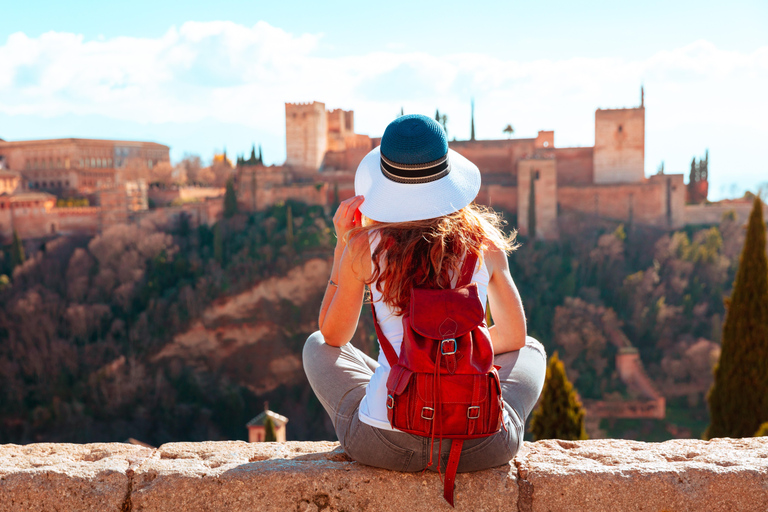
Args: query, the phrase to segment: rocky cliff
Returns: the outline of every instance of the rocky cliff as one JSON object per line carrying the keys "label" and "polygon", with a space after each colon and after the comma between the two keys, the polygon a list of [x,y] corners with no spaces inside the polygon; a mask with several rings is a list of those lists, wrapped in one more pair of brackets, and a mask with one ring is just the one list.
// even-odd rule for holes
{"label": "rocky cliff", "polygon": [[[442,483],[434,473],[400,473],[363,466],[349,459],[335,442],[254,443],[236,442],[206,442],[202,443],[172,443],[153,449],[118,443],[77,445],[65,444],[0,445],[0,511],[92,510],[97,511],[248,511],[253,510],[308,511],[406,510],[413,512],[451,509],[442,499]],[[511,463],[484,471],[457,475],[456,510],[541,512],[572,511],[610,512],[633,511],[765,511],[768,507],[768,438],[743,439],[677,440],[654,444],[620,440],[572,441],[549,440],[526,444]]]}
{"label": "rocky cliff", "polygon": [[241,293],[220,299],[204,311],[187,331],[177,334],[154,358],[156,362],[175,359],[198,370],[225,373],[229,379],[259,395],[272,391],[281,385],[301,382],[304,377],[301,364],[301,348],[307,336],[317,328],[317,314],[331,268],[331,261],[315,258],[291,269],[286,275],[269,278]]}

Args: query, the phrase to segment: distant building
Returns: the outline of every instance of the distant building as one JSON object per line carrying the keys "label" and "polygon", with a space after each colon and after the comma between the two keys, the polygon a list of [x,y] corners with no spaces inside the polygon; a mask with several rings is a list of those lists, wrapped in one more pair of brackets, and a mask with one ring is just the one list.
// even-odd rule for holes
{"label": "distant building", "polygon": [[[543,239],[559,238],[559,220],[562,215],[570,213],[602,219],[676,230],[686,224],[686,188],[683,174],[658,174],[646,178],[644,173],[645,113],[642,91],[639,107],[612,109],[597,109],[595,113],[595,144],[591,147],[556,148],[554,131],[542,130],[533,138],[451,141],[450,147],[476,164],[480,169],[483,184],[475,201],[517,215],[516,227],[521,234]],[[287,156],[284,165],[266,167],[253,153],[249,160],[238,158],[236,182],[239,203],[244,210],[262,210],[278,202],[291,199],[327,206],[354,195],[354,174],[359,163],[366,154],[380,143],[380,139],[354,133],[354,112],[342,110],[326,110],[324,102],[285,103]]]}
{"label": "distant building", "polygon": [[265,423],[268,416],[274,422],[276,442],[285,442],[286,438],[285,431],[288,418],[267,409],[265,404],[265,410],[251,420],[246,424],[249,434],[249,442],[264,442],[265,438]]}
{"label": "distant building", "polygon": [[134,169],[151,169],[160,162],[170,162],[168,146],[150,142],[68,138],[62,139],[15,141],[0,141],[0,155],[6,168],[21,174],[22,188],[30,190],[45,191],[60,195],[65,192],[74,192],[80,194],[87,194],[103,188],[109,188],[119,184],[126,179],[139,178],[147,178],[147,176],[124,176]]}
{"label": "distant building", "polygon": [[[0,241],[9,239],[15,229],[23,239],[63,234],[93,235],[112,224],[128,222],[129,216],[148,209],[147,186],[148,172],[156,165],[170,161],[168,146],[151,142],[80,139],[63,139],[16,141],[0,141]],[[86,197],[92,206],[80,207],[66,207],[57,204],[57,197]]]}

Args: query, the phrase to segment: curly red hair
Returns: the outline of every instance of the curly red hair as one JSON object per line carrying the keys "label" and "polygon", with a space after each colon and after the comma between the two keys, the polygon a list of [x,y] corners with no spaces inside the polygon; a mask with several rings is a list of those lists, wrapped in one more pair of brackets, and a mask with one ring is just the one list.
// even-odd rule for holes
{"label": "curly red hair", "polygon": [[508,254],[520,246],[515,242],[516,232],[506,235],[501,231],[504,223],[499,214],[488,208],[472,204],[449,215],[432,219],[393,223],[382,223],[366,219],[362,227],[355,228],[348,233],[348,240],[375,230],[380,234],[380,241],[372,256],[373,265],[371,275],[366,284],[374,286],[382,295],[382,299],[396,314],[401,315],[407,310],[410,299],[411,289],[415,287],[444,289],[451,287],[450,275],[458,275],[466,251],[474,252],[482,262],[482,252],[492,245]]}

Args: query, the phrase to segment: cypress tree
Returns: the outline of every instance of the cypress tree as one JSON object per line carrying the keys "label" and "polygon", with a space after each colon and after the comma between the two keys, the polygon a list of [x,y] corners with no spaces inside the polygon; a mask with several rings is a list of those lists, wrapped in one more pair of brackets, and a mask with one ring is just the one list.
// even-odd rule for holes
{"label": "cypress tree", "polygon": [[532,239],[536,237],[536,214],[535,191],[535,173],[531,171],[530,176],[529,203],[528,208],[528,217],[529,237]]}
{"label": "cypress tree", "polygon": [[217,222],[214,226],[213,233],[213,243],[214,259],[221,265],[223,265],[223,236],[222,232],[221,223]]}
{"label": "cypress tree", "polygon": [[11,267],[11,271],[17,266],[23,264],[26,259],[23,244],[17,232],[14,228],[13,234],[10,259]]}
{"label": "cypress tree", "polygon": [[705,434],[705,438],[724,437],[751,437],[768,418],[768,257],[766,253],[766,226],[763,218],[762,203],[759,196],[755,198],[747,229],[746,238],[730,299],[726,299],[727,312],[723,328],[721,355],[714,372],[714,382],[708,396],[711,423]]}
{"label": "cypress tree", "polygon": [[267,415],[264,423],[265,431],[265,435],[264,442],[277,442],[274,422],[271,417]]}
{"label": "cypress tree", "polygon": [[568,379],[563,364],[559,359],[556,351],[549,359],[544,386],[541,397],[540,406],[533,412],[530,429],[535,440],[548,439],[579,440],[587,439],[584,422],[585,411],[572,384]]}
{"label": "cypress tree", "polygon": [[293,247],[294,237],[294,231],[292,209],[290,204],[287,205],[286,218],[286,242],[289,247]]}
{"label": "cypress tree", "polygon": [[475,133],[474,112],[474,99],[472,99],[471,104],[471,125],[470,140],[474,141],[475,139]]}
{"label": "cypress tree", "polygon": [[233,180],[229,179],[226,184],[226,189],[224,199],[224,218],[230,218],[236,214],[238,209],[237,205],[237,201]]}

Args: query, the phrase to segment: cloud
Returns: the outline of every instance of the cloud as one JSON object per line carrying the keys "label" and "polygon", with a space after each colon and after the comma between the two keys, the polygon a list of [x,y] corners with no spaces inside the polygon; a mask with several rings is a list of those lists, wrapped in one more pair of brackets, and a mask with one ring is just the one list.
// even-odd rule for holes
{"label": "cloud", "polygon": [[[476,124],[479,138],[501,138],[504,126],[511,122],[519,136],[532,136],[540,129],[555,129],[557,146],[593,144],[594,109],[638,105],[640,83],[646,85],[646,170],[651,173],[662,159],[669,171],[684,172],[691,157],[709,147],[714,160],[720,162],[732,182],[766,172],[759,149],[768,136],[764,121],[768,116],[768,104],[762,96],[768,88],[768,46],[746,53],[725,51],[704,40],[660,52],[639,60],[608,58],[578,58],[563,60],[504,60],[480,54],[433,55],[406,52],[397,47],[369,54],[328,58],[319,53],[320,34],[293,34],[264,22],[248,27],[227,21],[188,22],[156,38],[113,37],[88,40],[73,33],[49,32],[33,38],[21,33],[12,34],[0,48],[0,113],[10,116],[57,117],[75,115],[106,117],[131,124],[160,125],[178,123],[240,125],[279,140],[284,130],[284,102],[323,100],[329,107],[354,109],[358,131],[377,136],[402,107],[407,113],[420,112],[431,115],[437,107],[449,116],[449,136],[468,137],[470,97],[476,99]],[[270,148],[271,155],[284,148]]]}

